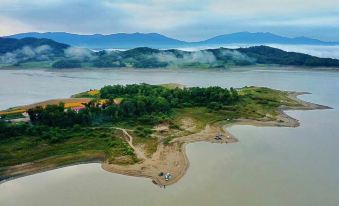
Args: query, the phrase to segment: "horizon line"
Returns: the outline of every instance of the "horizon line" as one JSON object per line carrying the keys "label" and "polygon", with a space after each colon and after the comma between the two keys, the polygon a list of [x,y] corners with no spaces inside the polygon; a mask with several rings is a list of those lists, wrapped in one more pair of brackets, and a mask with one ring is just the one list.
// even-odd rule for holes
{"label": "horizon line", "polygon": [[126,35],[137,34],[147,34],[145,35],[153,34],[160,35],[168,38],[187,43],[192,43],[205,41],[211,39],[222,36],[244,33],[253,34],[269,34],[274,35],[278,37],[288,38],[291,39],[306,38],[310,40],[315,40],[320,41],[324,43],[339,43],[339,40],[331,41],[321,40],[321,39],[309,37],[304,35],[300,36],[289,36],[281,35],[271,32],[267,31],[263,32],[258,31],[258,32],[241,31],[235,32],[216,35],[203,39],[196,41],[192,41],[182,40],[178,38],[174,38],[169,36],[169,35],[164,34],[155,32],[127,32],[107,33],[108,34],[102,33],[77,33],[62,31],[42,31],[44,32],[38,31],[31,31],[27,32],[23,32],[0,36],[0,37],[4,38],[8,38],[12,36],[24,34],[35,33],[39,34],[56,33],[62,33],[74,35],[85,36],[92,36],[97,35],[106,36],[122,34],[128,34]]}

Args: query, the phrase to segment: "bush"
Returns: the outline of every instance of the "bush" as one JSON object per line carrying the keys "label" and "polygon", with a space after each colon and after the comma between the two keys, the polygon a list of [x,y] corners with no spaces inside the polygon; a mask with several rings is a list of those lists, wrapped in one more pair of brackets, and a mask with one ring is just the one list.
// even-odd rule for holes
{"label": "bush", "polygon": [[153,132],[151,129],[147,128],[143,128],[136,130],[135,134],[136,133],[139,137],[145,138],[149,138]]}
{"label": "bush", "polygon": [[163,140],[163,144],[166,145],[170,144],[170,142],[172,139],[172,137],[167,137]]}
{"label": "bush", "polygon": [[175,129],[180,130],[180,126],[176,124],[172,123],[170,123],[169,128],[171,129]]}
{"label": "bush", "polygon": [[81,126],[79,124],[75,124],[73,127],[73,131],[77,132],[81,131]]}
{"label": "bush", "polygon": [[50,140],[50,143],[54,144],[57,143],[61,142],[62,138],[59,137],[61,136],[52,136]]}
{"label": "bush", "polygon": [[220,104],[216,102],[212,102],[208,104],[207,107],[208,108],[214,110],[218,110],[222,109],[223,105]]}

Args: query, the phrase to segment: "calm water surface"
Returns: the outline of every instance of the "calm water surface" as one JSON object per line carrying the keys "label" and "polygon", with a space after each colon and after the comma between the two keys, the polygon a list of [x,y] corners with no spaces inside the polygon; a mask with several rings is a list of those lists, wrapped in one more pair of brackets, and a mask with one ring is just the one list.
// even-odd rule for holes
{"label": "calm water surface", "polygon": [[20,70],[0,70],[0,109],[52,98],[67,97],[74,93],[109,84],[120,84],[145,82],[153,84],[174,82],[192,86],[205,86],[212,85],[240,87],[248,85],[265,86],[279,89],[310,92],[313,94],[301,96],[306,100],[331,106],[334,110],[312,111],[291,111],[287,113],[301,121],[301,126],[297,128],[261,128],[250,126],[235,126],[229,129],[241,141],[235,144],[225,145],[202,143],[188,144],[187,151],[191,165],[187,173],[180,182],[163,190],[153,185],[148,179],[131,177],[108,173],[102,170],[99,164],[91,164],[68,167],[13,180],[0,185],[0,205],[11,206],[70,205],[74,206],[101,205],[227,205],[242,206],[281,206],[285,205],[312,206],[339,206],[339,130],[339,72],[318,72],[294,71],[279,69],[268,71],[258,68],[254,68],[239,71],[200,71],[196,70],[174,71],[120,70],[60,71],[56,72],[39,70],[28,71]]}

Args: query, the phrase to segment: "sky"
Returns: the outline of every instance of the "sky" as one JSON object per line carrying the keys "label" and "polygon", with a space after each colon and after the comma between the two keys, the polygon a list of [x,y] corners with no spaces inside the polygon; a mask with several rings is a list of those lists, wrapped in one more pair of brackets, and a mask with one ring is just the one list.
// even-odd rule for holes
{"label": "sky", "polygon": [[276,34],[290,37],[305,36],[328,41],[339,41],[339,0],[218,0],[90,0],[0,0],[0,36],[18,33],[35,31],[39,32],[60,31],[83,34],[90,34],[99,33],[103,34],[120,33],[132,33],[136,32],[149,33],[153,32],[188,41],[194,41],[206,39],[218,35],[242,31],[257,32],[271,32]]}

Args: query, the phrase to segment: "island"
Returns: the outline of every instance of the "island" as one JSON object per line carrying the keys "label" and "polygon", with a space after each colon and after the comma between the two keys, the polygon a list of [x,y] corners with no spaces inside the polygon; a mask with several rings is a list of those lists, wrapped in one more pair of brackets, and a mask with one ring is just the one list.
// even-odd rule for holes
{"label": "island", "polygon": [[285,114],[284,110],[299,110],[330,109],[328,107],[303,101],[296,97],[306,93],[283,91],[262,87],[224,88],[216,86],[204,87],[188,87],[178,84],[151,85],[147,84],[132,84],[106,86],[100,89],[94,89],[74,95],[70,98],[52,100],[8,109],[0,112],[0,177],[3,181],[13,178],[32,174],[70,165],[93,162],[100,162],[103,169],[110,172],[133,176],[150,178],[154,184],[161,186],[172,185],[181,179],[190,165],[185,152],[185,144],[202,141],[219,144],[237,143],[237,138],[227,131],[227,127],[240,124],[260,126],[271,126],[298,127],[299,121]]}

